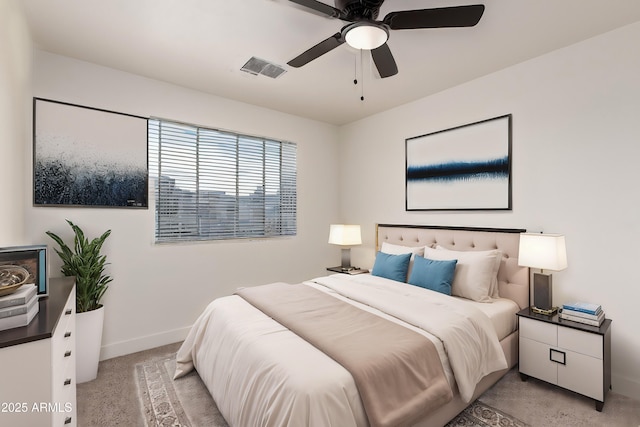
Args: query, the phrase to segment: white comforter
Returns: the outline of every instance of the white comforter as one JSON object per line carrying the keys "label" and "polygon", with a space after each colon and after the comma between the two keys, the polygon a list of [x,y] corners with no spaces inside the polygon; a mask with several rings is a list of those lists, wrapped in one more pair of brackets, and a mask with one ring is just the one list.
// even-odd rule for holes
{"label": "white comforter", "polygon": [[[236,295],[214,300],[197,320],[177,355],[176,379],[196,368],[222,413],[231,426],[366,426],[367,421],[353,378],[344,368]],[[444,295],[370,275],[334,275],[316,279],[306,284],[326,291],[371,311],[387,313],[386,317],[398,322],[406,322],[436,343],[442,357],[446,373],[450,365],[462,398],[466,401],[471,400],[476,383],[488,373],[506,368],[507,364],[490,320],[480,311]]]}

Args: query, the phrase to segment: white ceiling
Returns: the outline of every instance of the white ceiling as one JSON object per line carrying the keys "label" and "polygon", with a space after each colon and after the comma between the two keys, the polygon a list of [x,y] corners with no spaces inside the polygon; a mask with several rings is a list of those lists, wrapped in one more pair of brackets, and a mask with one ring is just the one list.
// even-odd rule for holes
{"label": "white ceiling", "polygon": [[[344,23],[312,12],[287,0],[22,0],[34,42],[41,49],[232,99],[338,125],[347,123],[429,95],[509,66],[605,32],[640,20],[640,0],[387,0],[381,9],[379,19],[392,11],[481,3],[486,5],[485,13],[477,26],[469,28],[434,29],[391,31],[389,44],[399,68],[397,76],[380,79],[370,65],[368,53],[364,58],[364,88],[353,84],[356,67],[360,68],[360,54],[345,44],[301,68],[288,67],[286,63],[305,50],[340,30]],[[244,73],[240,69],[252,55],[283,66],[288,71],[277,79]],[[363,89],[365,101],[359,100]]]}

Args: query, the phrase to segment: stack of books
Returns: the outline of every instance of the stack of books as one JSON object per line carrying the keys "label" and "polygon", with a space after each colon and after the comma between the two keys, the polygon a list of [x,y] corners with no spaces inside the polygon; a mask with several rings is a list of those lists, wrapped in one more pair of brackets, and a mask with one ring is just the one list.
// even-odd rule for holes
{"label": "stack of books", "polygon": [[560,313],[560,318],[593,326],[600,326],[605,318],[605,314],[600,305],[582,302],[576,302],[564,304]]}
{"label": "stack of books", "polygon": [[0,298],[0,331],[28,325],[33,319],[39,311],[39,306],[36,286],[32,284],[25,284],[13,293]]}

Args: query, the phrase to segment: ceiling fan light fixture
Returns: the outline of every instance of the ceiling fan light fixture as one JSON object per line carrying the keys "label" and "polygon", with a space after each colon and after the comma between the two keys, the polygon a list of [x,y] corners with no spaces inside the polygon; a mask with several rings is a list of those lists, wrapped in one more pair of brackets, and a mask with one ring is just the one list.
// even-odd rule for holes
{"label": "ceiling fan light fixture", "polygon": [[372,50],[377,48],[387,42],[389,34],[387,30],[383,26],[368,24],[370,23],[356,23],[346,29],[345,38],[347,44],[355,49]]}

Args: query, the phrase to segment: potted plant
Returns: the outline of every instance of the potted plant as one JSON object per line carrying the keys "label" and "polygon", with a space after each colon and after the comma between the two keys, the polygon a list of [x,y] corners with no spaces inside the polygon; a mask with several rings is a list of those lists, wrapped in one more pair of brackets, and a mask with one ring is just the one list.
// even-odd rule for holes
{"label": "potted plant", "polygon": [[101,249],[104,242],[112,231],[108,230],[100,236],[89,241],[80,227],[67,219],[68,223],[74,232],[73,246],[67,245],[62,238],[50,231],[45,232],[60,246],[54,249],[62,261],[61,273],[67,276],[76,276],[76,343],[81,344],[76,347],[76,368],[77,384],[95,379],[97,375],[104,317],[104,309],[101,300],[112,278],[104,273],[107,264],[105,255],[101,254]]}

